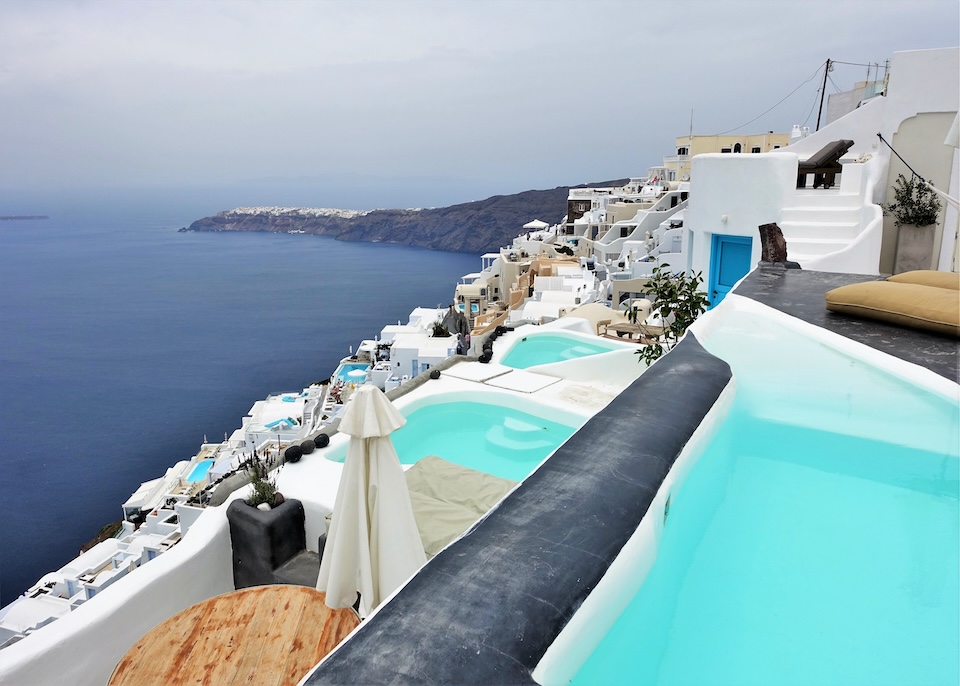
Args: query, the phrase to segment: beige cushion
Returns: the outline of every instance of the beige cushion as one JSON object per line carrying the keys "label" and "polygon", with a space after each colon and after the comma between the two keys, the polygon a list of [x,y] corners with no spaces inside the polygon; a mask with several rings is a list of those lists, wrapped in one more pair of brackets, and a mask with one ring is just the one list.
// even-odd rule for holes
{"label": "beige cushion", "polygon": [[422,542],[428,559],[433,557],[450,542],[465,532],[516,486],[516,482],[467,468],[434,456],[428,456],[420,460],[405,473],[408,488]]}
{"label": "beige cushion", "polygon": [[929,270],[918,270],[895,275],[888,277],[887,281],[899,283],[908,283],[955,290],[960,290],[960,273]]}
{"label": "beige cushion", "polygon": [[904,326],[932,331],[960,337],[960,291],[917,284],[888,281],[871,281],[836,288],[826,293],[826,308],[831,311],[879,320]]}

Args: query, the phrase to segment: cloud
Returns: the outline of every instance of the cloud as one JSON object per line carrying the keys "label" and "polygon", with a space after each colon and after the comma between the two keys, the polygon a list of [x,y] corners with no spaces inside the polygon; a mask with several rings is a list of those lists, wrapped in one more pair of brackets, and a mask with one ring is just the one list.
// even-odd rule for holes
{"label": "cloud", "polygon": [[[957,45],[958,8],[955,0],[848,2],[705,2],[677,0],[667,3],[543,1],[539,2],[117,2],[94,0],[37,3],[6,0],[0,7],[0,101],[13,104],[0,110],[0,187],[192,183],[229,184],[257,178],[374,175],[382,179],[457,177],[503,191],[641,173],[672,150],[674,137],[686,133],[692,109],[697,133],[719,132],[747,123],[808,79],[827,58],[862,63],[884,61],[896,50]],[[785,130],[810,114],[820,80],[813,79],[749,130]],[[831,77],[842,88],[866,77],[866,67],[839,67]]]}

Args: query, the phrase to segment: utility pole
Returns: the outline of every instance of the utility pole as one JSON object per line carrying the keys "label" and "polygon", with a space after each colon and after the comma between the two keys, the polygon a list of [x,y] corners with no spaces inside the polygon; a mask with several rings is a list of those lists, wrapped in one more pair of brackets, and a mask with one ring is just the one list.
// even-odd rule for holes
{"label": "utility pole", "polygon": [[820,126],[822,112],[828,75],[831,69],[831,61],[828,57],[825,64],[825,70],[823,82],[821,90],[821,95],[820,106],[818,112],[818,117],[815,131],[818,131]]}

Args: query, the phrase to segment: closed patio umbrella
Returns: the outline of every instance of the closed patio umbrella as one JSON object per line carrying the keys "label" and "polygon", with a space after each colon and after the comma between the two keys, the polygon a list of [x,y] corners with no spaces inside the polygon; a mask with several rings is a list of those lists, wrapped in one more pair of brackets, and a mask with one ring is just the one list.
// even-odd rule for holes
{"label": "closed patio umbrella", "polygon": [[389,436],[407,421],[376,386],[364,385],[358,389],[345,409],[339,430],[351,436],[320,568],[317,589],[326,593],[326,604],[333,609],[353,606],[358,590],[361,595],[359,613],[364,618],[424,564],[426,559],[409,496],[403,470]]}

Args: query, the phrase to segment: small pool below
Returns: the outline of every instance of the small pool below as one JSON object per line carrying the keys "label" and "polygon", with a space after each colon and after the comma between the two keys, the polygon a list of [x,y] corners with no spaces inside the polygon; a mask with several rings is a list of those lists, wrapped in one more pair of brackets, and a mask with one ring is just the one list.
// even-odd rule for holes
{"label": "small pool below", "polygon": [[195,465],[186,479],[189,483],[194,483],[202,481],[206,478],[207,474],[214,463],[214,460],[203,460]]}
{"label": "small pool below", "polygon": [[[371,365],[364,363],[345,363],[340,366],[334,376],[333,382],[340,381],[347,383],[361,383],[365,381],[367,377],[366,375],[369,371]],[[357,372],[364,372],[364,374],[360,374]]]}
{"label": "small pool below", "polygon": [[[550,454],[574,432],[576,427],[545,419],[528,413],[494,404],[464,401],[451,401],[421,407],[408,414],[406,424],[390,436],[402,464],[412,464],[429,455],[437,456],[454,463],[503,478],[520,481],[530,474],[542,460]],[[343,447],[330,455],[329,459],[341,461],[345,458],[347,448]]]}
{"label": "small pool below", "polygon": [[592,341],[582,337],[561,333],[539,333],[529,335],[516,342],[503,358],[501,364],[517,369],[525,369],[532,366],[560,362],[617,350],[622,347],[613,342],[606,342],[599,339]]}

